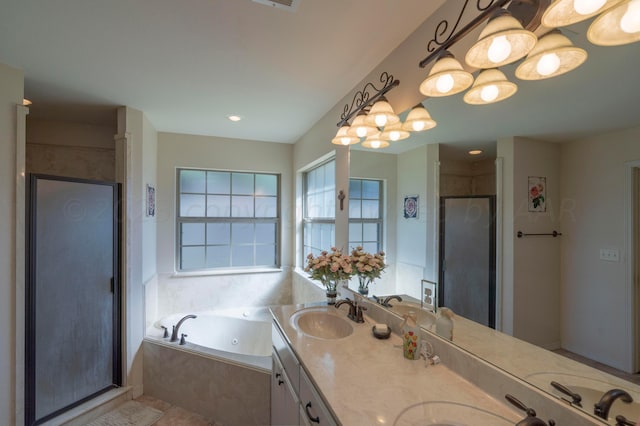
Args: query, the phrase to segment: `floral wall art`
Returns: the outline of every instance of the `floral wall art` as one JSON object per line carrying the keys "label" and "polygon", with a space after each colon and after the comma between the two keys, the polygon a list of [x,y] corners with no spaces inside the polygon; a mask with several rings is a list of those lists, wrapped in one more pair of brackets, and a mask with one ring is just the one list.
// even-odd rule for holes
{"label": "floral wall art", "polygon": [[546,177],[536,177],[528,176],[528,212],[546,212]]}

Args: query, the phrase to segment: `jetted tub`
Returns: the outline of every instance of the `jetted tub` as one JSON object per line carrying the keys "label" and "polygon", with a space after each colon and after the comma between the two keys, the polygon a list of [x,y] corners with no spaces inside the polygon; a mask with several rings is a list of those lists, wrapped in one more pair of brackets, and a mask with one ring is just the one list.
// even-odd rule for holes
{"label": "jetted tub", "polygon": [[[271,318],[268,308],[239,308],[233,309],[188,313],[172,314],[156,322],[147,333],[147,337],[154,341],[174,346],[178,349],[191,351],[227,361],[265,370],[271,370]],[[185,333],[186,345],[180,345],[176,342],[169,342],[170,338],[163,338],[163,325],[171,336],[172,328],[187,314],[195,314],[197,318],[186,319],[182,324],[178,332],[178,339]]]}

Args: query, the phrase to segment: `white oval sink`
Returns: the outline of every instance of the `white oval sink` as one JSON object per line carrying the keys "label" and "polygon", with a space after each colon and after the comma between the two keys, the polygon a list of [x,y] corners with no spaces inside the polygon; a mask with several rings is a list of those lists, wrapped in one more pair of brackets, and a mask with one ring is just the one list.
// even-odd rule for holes
{"label": "white oval sink", "polygon": [[484,409],[460,403],[443,401],[429,401],[407,407],[395,420],[393,426],[413,426],[417,425],[428,426],[512,426],[524,416],[519,417],[514,414],[512,418],[507,418]]}
{"label": "white oval sink", "polygon": [[294,328],[309,336],[321,339],[339,339],[347,337],[353,333],[353,328],[348,319],[339,316],[337,312],[331,312],[336,309],[332,307],[324,307],[320,308],[309,308],[298,311],[291,316],[291,323]]}
{"label": "white oval sink", "polygon": [[402,316],[406,315],[410,312],[414,312],[416,314],[416,318],[419,325],[423,327],[428,329],[432,329],[435,325],[436,320],[436,316],[433,312],[429,312],[425,310],[421,309],[421,305],[411,302],[399,302],[393,303],[392,311]]}

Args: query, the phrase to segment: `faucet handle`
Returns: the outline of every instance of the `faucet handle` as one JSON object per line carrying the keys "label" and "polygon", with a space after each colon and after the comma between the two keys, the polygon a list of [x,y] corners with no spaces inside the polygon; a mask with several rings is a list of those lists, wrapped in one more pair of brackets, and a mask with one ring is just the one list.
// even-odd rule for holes
{"label": "faucet handle", "polygon": [[358,323],[363,323],[364,321],[363,315],[363,311],[367,310],[367,307],[364,307],[359,305],[357,306],[356,321]]}
{"label": "faucet handle", "polygon": [[169,335],[167,327],[163,326],[160,327],[164,330],[163,334],[163,338],[168,338],[169,336]]}
{"label": "faucet handle", "polygon": [[622,415],[617,415],[615,418],[616,422],[616,426],[637,426],[637,423],[629,420],[626,417]]}
{"label": "faucet handle", "polygon": [[185,338],[189,336],[188,335],[183,333],[182,332],[180,340],[179,345],[185,345],[186,343],[186,342]]}

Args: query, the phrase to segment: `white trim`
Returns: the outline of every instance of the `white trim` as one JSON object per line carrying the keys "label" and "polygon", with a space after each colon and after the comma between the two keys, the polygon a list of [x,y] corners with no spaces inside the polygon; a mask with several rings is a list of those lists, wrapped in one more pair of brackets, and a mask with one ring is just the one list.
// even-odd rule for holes
{"label": "white trim", "polygon": [[25,348],[23,343],[25,339],[25,329],[26,265],[26,217],[25,213],[26,205],[25,193],[26,189],[26,117],[29,113],[29,107],[18,104],[16,108],[15,170],[16,174],[15,209],[15,322],[15,416],[16,424],[24,424],[25,392]]}
{"label": "white trim", "polygon": [[434,162],[434,194],[433,213],[434,221],[432,222],[433,230],[433,254],[434,252],[433,261],[433,269],[435,276],[431,279],[439,285],[440,269],[440,228],[439,230],[440,222],[440,167],[441,164],[439,160]]}
{"label": "white trim", "polygon": [[495,161],[496,184],[495,213],[495,304],[495,329],[499,331],[503,329],[502,319],[503,289],[503,167],[504,159],[498,156]]}
{"label": "white trim", "polygon": [[635,200],[635,179],[634,170],[640,167],[640,160],[625,162],[625,191],[624,195],[625,227],[625,254],[623,261],[626,256],[625,281],[625,286],[627,302],[623,308],[627,319],[625,327],[625,335],[629,337],[625,342],[625,352],[629,354],[628,363],[626,368],[628,372],[637,372],[640,368],[640,328],[637,323],[637,314],[640,310],[638,299],[640,299],[640,289],[636,289],[637,281],[635,278],[635,269],[636,256],[634,250],[635,240],[638,230],[634,229],[636,225],[634,220]]}

